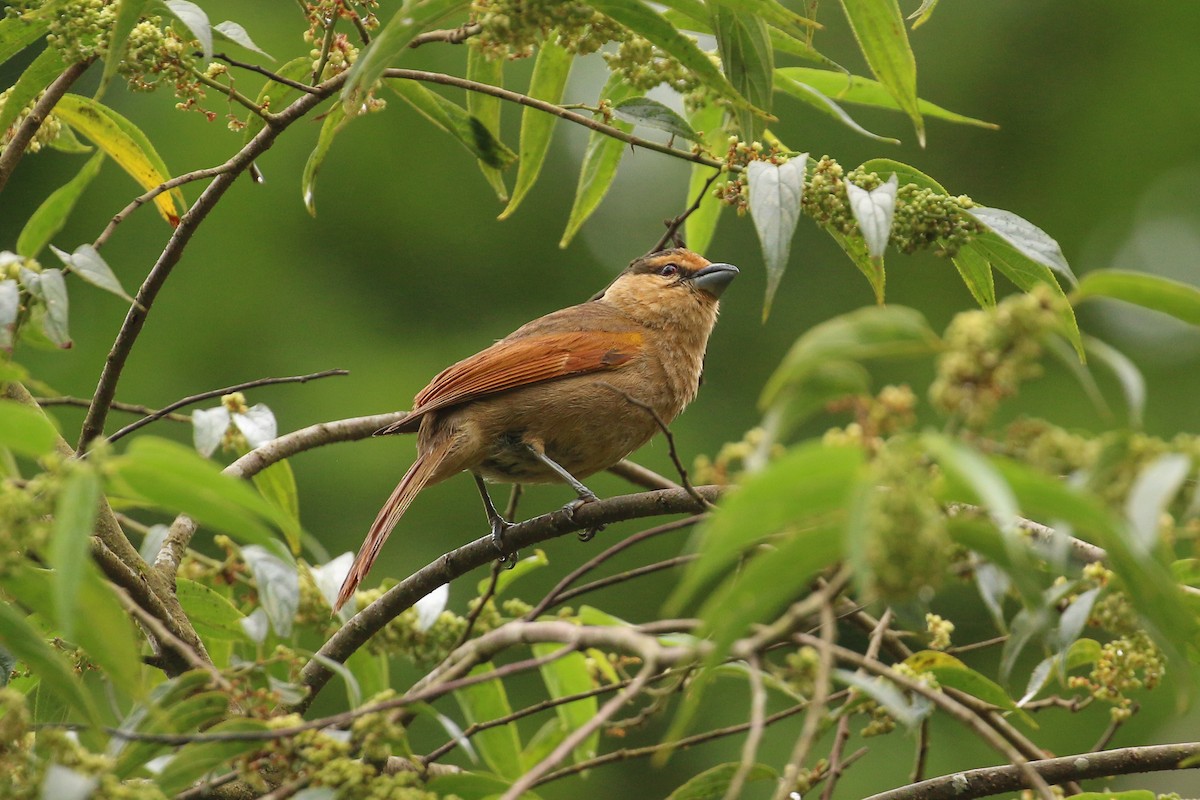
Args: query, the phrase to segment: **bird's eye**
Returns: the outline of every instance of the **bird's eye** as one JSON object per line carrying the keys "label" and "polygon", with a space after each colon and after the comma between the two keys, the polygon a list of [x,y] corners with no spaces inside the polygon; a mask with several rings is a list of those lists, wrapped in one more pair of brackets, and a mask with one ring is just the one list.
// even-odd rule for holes
{"label": "bird's eye", "polygon": [[659,268],[658,274],[669,277],[678,273],[679,267],[674,263],[669,263]]}

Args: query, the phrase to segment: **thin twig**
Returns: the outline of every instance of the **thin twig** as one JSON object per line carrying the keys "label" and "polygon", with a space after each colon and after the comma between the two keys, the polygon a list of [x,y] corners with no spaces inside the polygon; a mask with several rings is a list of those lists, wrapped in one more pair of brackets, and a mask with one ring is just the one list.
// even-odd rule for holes
{"label": "thin twig", "polygon": [[98,250],[103,247],[118,225],[126,219],[139,208],[164,193],[184,184],[217,176],[229,170],[228,163],[213,167],[193,171],[168,180],[152,188],[133,200],[124,208],[114,215],[100,235],[93,241],[93,247]]}
{"label": "thin twig", "polygon": [[609,472],[633,484],[642,488],[651,490],[681,488],[677,483],[641,465],[627,459],[624,459],[608,469]]}
{"label": "thin twig", "polygon": [[348,375],[349,371],[342,369],[331,369],[311,374],[274,378],[263,378],[237,384],[219,389],[211,390],[183,398],[170,404],[159,410],[120,429],[108,437],[110,444],[182,407],[235,392],[266,386],[293,383],[302,383],[327,377]]}
{"label": "thin twig", "polygon": [[928,716],[920,721],[917,733],[917,743],[913,769],[910,778],[910,783],[920,782],[924,777],[930,747],[930,721]]}
{"label": "thin twig", "polygon": [[328,62],[331,49],[334,38],[336,17],[329,17],[324,20],[324,34],[320,51],[319,59],[313,73],[312,80],[315,83],[321,80],[321,77]]}
{"label": "thin twig", "polygon": [[806,714],[802,730],[777,786],[774,796],[775,800],[783,800],[789,796],[798,779],[800,770],[808,756],[819,731],[828,701],[831,675],[834,662],[834,649],[836,638],[836,626],[832,604],[832,597],[824,593],[820,609],[821,617],[820,638],[810,637],[810,644],[818,649],[819,659],[811,704]]}
{"label": "thin twig", "polygon": [[623,706],[640,692],[642,688],[657,671],[657,663],[652,659],[647,661],[631,683],[607,702],[584,724],[572,731],[548,756],[522,774],[501,797],[500,800],[515,800],[539,782],[539,780],[570,755],[576,747],[593,734]]}
{"label": "thin twig", "polygon": [[667,228],[663,235],[657,243],[652,252],[656,252],[660,250],[677,235],[679,229],[688,218],[692,214],[698,209],[703,200],[707,195],[712,185],[722,172],[719,168],[711,177],[706,180],[705,184],[698,194],[694,202],[680,215],[666,222]]}
{"label": "thin twig", "polygon": [[259,104],[243,95],[232,86],[232,75],[230,84],[224,84],[210,77],[198,69],[192,69],[190,73],[194,79],[220,92],[252,113],[266,121],[270,116],[269,112],[265,111]]}
{"label": "thin twig", "polygon": [[[725,166],[722,162],[703,155],[674,148],[668,145],[636,137],[610,125],[596,121],[588,116],[564,109],[560,106],[503,88],[450,75],[419,70],[391,68],[384,72],[384,78],[415,80],[453,86],[488,95],[536,109],[573,122],[631,145],[673,156],[691,162],[719,168]],[[729,165],[730,170],[741,170],[737,165]]]}
{"label": "thin twig", "polygon": [[[90,405],[91,400],[87,398],[80,398],[69,396],[58,396],[56,397],[39,397],[35,398],[38,405],[45,407],[62,405],[67,406],[86,408]],[[151,408],[147,406],[114,401],[111,406],[113,410],[142,415],[158,414],[160,410]],[[162,418],[180,422],[190,422],[191,418],[185,415],[169,413]]]}
{"label": "thin twig", "polygon": [[[1104,750],[1111,742],[1120,728],[1129,717],[1118,717],[1110,720],[1109,724],[1096,742],[1091,748],[1091,752],[1098,752]],[[1131,710],[1131,714],[1135,714],[1141,708],[1135,703]]]}
{"label": "thin twig", "polygon": [[767,695],[763,683],[760,657],[755,653],[748,661],[749,671],[749,685],[751,694],[749,731],[742,749],[740,762],[723,796],[723,800],[735,800],[739,798],[747,777],[757,760],[758,751],[765,727],[764,722]]}
{"label": "thin twig", "polygon": [[669,569],[689,563],[699,558],[699,554],[685,554],[635,568],[596,580],[563,592],[555,598],[554,605],[565,603],[576,597],[596,591],[614,585]]}
{"label": "thin twig", "polygon": [[690,482],[687,471],[680,458],[676,447],[674,437],[667,424],[658,412],[651,404],[634,397],[626,391],[603,380],[600,384],[623,396],[626,401],[647,412],[652,418],[664,436],[667,442],[669,456],[679,475],[683,487],[699,503],[710,510],[716,507],[700,496]]}
{"label": "thin twig", "polygon": [[232,690],[232,686],[209,660],[205,659],[167,628],[159,618],[143,609],[122,587],[114,585],[112,587],[122,607],[141,624],[157,642],[161,649],[171,649],[193,668],[208,672],[215,686],[225,690]]}
{"label": "thin twig", "polygon": [[471,638],[471,634],[476,623],[486,605],[495,594],[502,568],[501,562],[497,561],[492,564],[489,582],[485,590],[478,598],[477,604],[471,610],[467,617],[463,632],[450,650],[451,653],[456,650]]}
{"label": "thin twig", "polygon": [[286,77],[255,64],[239,61],[223,53],[214,53],[213,57],[218,60],[223,61],[231,66],[257,73],[275,82],[306,93],[314,93],[318,91],[312,86]]}
{"label": "thin twig", "polygon": [[592,570],[623,551],[654,537],[692,526],[702,518],[699,514],[682,520],[677,520],[645,530],[621,540],[578,567],[563,578],[542,599],[539,603],[524,616],[524,620],[531,621],[536,619],[552,606],[561,601],[560,596],[570,586],[583,575]]}

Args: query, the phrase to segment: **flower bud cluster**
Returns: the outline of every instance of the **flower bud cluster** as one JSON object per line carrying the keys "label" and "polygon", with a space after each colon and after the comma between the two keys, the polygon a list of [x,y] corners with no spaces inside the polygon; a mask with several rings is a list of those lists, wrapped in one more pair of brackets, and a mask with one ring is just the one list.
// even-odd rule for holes
{"label": "flower bud cluster", "polygon": [[953,622],[933,613],[925,613],[926,628],[929,638],[928,647],[933,650],[944,651],[951,647],[951,637],[956,627]]}
{"label": "flower bud cluster", "polygon": [[889,441],[877,454],[871,465],[873,489],[868,497],[865,524],[867,533],[863,558],[869,570],[871,586],[884,602],[910,598],[942,583],[950,557],[952,546],[946,528],[946,517],[929,490],[931,467],[925,462],[920,449],[912,446],[910,440],[900,437]]}
{"label": "flower bud cluster", "polygon": [[472,5],[472,17],[481,27],[480,33],[472,39],[472,46],[477,47],[490,58],[521,58],[530,56],[538,42],[554,36],[556,43],[575,55],[593,54],[609,41],[622,40],[629,35],[625,28],[583,2],[572,0],[476,0]]}
{"label": "flower bud cluster", "polygon": [[[35,153],[57,140],[61,132],[61,121],[53,114],[49,114],[42,122],[28,146],[28,152]],[[0,153],[10,143],[16,132],[28,117],[37,101],[44,92],[37,95],[26,107],[19,112],[10,127],[0,132]],[[11,93],[11,88],[0,92],[0,108],[3,108]],[[16,277],[16,273],[8,277]]]}
{"label": "flower bud cluster", "polygon": [[[742,470],[744,463],[760,450],[766,441],[768,434],[762,427],[756,427],[747,431],[741,441],[724,443],[714,460],[703,454],[696,457],[693,463],[694,482],[701,484],[728,485],[734,481]],[[782,455],[785,450],[784,445],[776,442],[770,446],[768,456],[773,457]]]}
{"label": "flower bud cluster", "polygon": [[677,60],[641,36],[630,35],[621,41],[615,53],[602,54],[610,70],[621,75],[628,84],[640,92],[647,92],[661,85],[665,85],[686,96],[699,88],[700,82],[696,75]]}
{"label": "flower bud cluster", "polygon": [[1041,338],[1060,327],[1060,314],[1066,301],[1055,295],[1046,287],[1037,287],[1032,292],[1013,295],[992,308],[964,312],[956,315],[944,334],[945,349],[937,360],[937,376],[930,388],[930,397],[935,408],[959,419],[970,428],[981,428],[989,422],[1002,400],[1016,394],[1020,383],[1041,374],[1038,360],[1042,352]]}
{"label": "flower bud cluster", "polygon": [[350,41],[346,34],[337,33],[333,36],[327,53],[324,53],[324,64],[322,68],[322,48],[314,47],[309,54],[313,61],[312,68],[314,72],[318,69],[322,70],[317,80],[321,82],[348,70],[356,62],[360,49]]}
{"label": "flower bud cluster", "polygon": [[1162,653],[1144,630],[1137,630],[1103,644],[1100,654],[1088,676],[1073,676],[1067,681],[1070,687],[1084,689],[1098,700],[1111,704],[1110,715],[1114,722],[1124,721],[1132,715],[1134,702],[1127,694],[1142,689],[1153,689],[1160,684],[1165,670],[1165,660]]}

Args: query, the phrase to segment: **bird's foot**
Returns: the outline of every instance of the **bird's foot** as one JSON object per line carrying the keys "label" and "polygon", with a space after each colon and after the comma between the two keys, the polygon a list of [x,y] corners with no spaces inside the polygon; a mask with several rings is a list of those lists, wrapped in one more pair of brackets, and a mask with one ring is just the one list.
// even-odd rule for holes
{"label": "bird's foot", "polygon": [[[575,514],[579,508],[588,503],[597,501],[599,499],[594,493],[588,492],[587,496],[582,494],[576,499],[571,501],[564,506],[562,510],[567,516],[572,523],[576,522]],[[605,525],[598,525],[591,528],[577,532],[578,539],[582,542],[590,541],[599,532],[604,529]]]}
{"label": "bird's foot", "polygon": [[519,558],[519,554],[517,550],[508,551],[504,542],[504,534],[515,525],[498,515],[491,519],[491,531],[493,544],[500,553],[499,562],[509,569],[513,568]]}

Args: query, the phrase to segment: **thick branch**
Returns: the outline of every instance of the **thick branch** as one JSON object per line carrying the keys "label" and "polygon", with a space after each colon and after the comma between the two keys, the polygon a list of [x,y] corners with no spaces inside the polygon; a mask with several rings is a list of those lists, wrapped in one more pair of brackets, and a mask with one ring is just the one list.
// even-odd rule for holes
{"label": "thick branch", "polygon": [[[303,711],[334,673],[323,663],[328,659],[341,663],[390,621],[432,590],[496,558],[497,551],[491,535],[486,535],[440,557],[400,582],[379,599],[353,617],[326,642],[319,652],[321,659],[312,659],[302,671],[302,682],[311,692],[292,709]],[[505,547],[515,550],[555,537],[608,524],[655,515],[699,512],[696,502],[682,488],[622,496],[584,504],[571,515],[561,510],[519,523],[505,532]],[[696,490],[709,501],[717,499],[722,491],[720,487],[704,486]]]}
{"label": "thick branch", "polygon": [[1200,741],[1162,745],[1133,747],[1027,762],[1021,766],[1005,765],[964,771],[931,779],[870,796],[867,800],[967,800],[1018,791],[1031,786],[1022,768],[1034,770],[1048,783],[1057,784],[1112,776],[1179,769],[1182,762],[1200,755]]}

